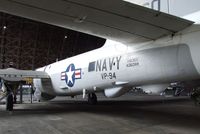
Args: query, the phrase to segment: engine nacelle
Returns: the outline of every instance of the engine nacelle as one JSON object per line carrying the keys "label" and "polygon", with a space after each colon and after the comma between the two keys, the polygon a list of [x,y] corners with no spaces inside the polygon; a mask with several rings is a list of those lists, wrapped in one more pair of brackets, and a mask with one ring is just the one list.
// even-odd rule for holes
{"label": "engine nacelle", "polygon": [[36,89],[34,95],[38,100],[47,101],[55,98],[56,96],[48,94],[44,92],[42,92],[38,89]]}
{"label": "engine nacelle", "polygon": [[113,98],[118,97],[124,94],[129,90],[130,90],[130,88],[124,87],[116,87],[112,88],[109,88],[104,90],[104,94],[106,97]]}
{"label": "engine nacelle", "polygon": [[35,91],[34,96],[39,100],[43,100],[45,101],[50,100],[56,97],[56,94],[55,93],[50,79],[34,79],[33,84],[34,82]]}

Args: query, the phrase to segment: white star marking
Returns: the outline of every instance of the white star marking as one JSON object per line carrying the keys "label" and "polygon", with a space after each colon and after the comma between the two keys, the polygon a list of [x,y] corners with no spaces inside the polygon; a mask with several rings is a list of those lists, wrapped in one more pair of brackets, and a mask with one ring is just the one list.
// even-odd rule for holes
{"label": "white star marking", "polygon": [[68,78],[68,79],[67,83],[71,82],[73,84],[72,76],[74,73],[75,72],[71,70],[71,65],[68,72],[66,72],[66,74]]}

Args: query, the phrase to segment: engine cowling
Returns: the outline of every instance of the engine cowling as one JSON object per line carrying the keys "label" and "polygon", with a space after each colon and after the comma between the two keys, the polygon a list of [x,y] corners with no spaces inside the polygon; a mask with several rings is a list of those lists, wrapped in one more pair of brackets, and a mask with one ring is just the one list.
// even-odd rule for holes
{"label": "engine cowling", "polygon": [[42,92],[38,89],[36,89],[34,93],[34,95],[38,100],[47,101],[55,98],[56,96],[55,95],[51,95],[47,93],[43,92]]}
{"label": "engine cowling", "polygon": [[50,79],[36,79],[32,82],[34,83],[35,91],[34,96],[39,100],[43,100],[45,101],[50,100],[56,97],[52,84]]}
{"label": "engine cowling", "polygon": [[113,98],[118,97],[124,94],[129,90],[130,90],[130,88],[124,87],[116,87],[112,88],[109,88],[104,90],[104,95],[109,98]]}

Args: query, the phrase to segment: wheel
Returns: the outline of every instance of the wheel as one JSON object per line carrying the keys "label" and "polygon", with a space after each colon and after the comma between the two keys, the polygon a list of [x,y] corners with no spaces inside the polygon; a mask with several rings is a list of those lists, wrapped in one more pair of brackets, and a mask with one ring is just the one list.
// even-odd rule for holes
{"label": "wheel", "polygon": [[97,104],[97,97],[95,93],[89,93],[88,96],[88,103],[93,105]]}
{"label": "wheel", "polygon": [[12,111],[13,109],[13,97],[12,93],[10,93],[7,95],[6,108],[7,111]]}

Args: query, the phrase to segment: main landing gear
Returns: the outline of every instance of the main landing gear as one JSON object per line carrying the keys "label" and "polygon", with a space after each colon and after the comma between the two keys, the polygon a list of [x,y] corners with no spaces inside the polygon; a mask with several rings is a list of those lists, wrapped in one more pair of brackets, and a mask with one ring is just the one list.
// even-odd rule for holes
{"label": "main landing gear", "polygon": [[97,104],[97,97],[95,93],[88,93],[88,103],[93,105]]}

